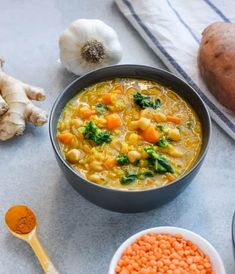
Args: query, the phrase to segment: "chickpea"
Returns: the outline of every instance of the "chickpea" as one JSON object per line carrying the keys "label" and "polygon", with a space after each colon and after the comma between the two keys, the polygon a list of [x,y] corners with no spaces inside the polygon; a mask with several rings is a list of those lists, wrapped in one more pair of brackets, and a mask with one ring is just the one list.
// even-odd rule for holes
{"label": "chickpea", "polygon": [[83,124],[82,120],[79,118],[74,119],[72,121],[72,125],[73,125],[78,128],[79,127]]}
{"label": "chickpea", "polygon": [[137,129],[138,127],[138,121],[131,121],[129,125],[130,129],[133,130]]}
{"label": "chickpea", "polygon": [[129,151],[128,153],[128,157],[130,162],[133,163],[137,160],[141,158],[141,154],[137,151]]}
{"label": "chickpea", "polygon": [[141,117],[138,122],[138,127],[143,130],[147,129],[149,126],[151,122],[151,120],[147,118],[143,117]]}
{"label": "chickpea", "polygon": [[128,150],[128,144],[124,142],[123,144],[122,142],[121,153],[126,154]]}
{"label": "chickpea", "polygon": [[141,110],[141,117],[142,117],[151,118],[149,119],[153,118],[153,110],[152,110],[148,108],[147,109]]}
{"label": "chickpea", "polygon": [[66,154],[66,158],[70,163],[74,163],[78,162],[81,158],[82,155],[80,150],[76,149],[73,149],[69,150]]}
{"label": "chickpea", "polygon": [[173,146],[171,145],[169,145],[168,153],[171,157],[172,156],[176,158],[179,158],[183,156],[183,152],[180,151]]}
{"label": "chickpea", "polygon": [[157,123],[161,122],[165,122],[166,120],[166,115],[164,113],[160,112],[156,112],[154,115],[154,118]]}
{"label": "chickpea", "polygon": [[96,171],[102,171],[103,169],[100,162],[98,161],[92,161],[90,164],[90,168],[91,168]]}
{"label": "chickpea", "polygon": [[96,183],[99,183],[101,179],[100,175],[98,174],[90,174],[86,177],[88,177],[88,179]]}
{"label": "chickpea", "polygon": [[179,141],[181,138],[179,129],[175,128],[173,129],[169,129],[168,134],[167,132],[167,137],[171,140],[175,141]]}
{"label": "chickpea", "polygon": [[169,154],[174,157],[177,158],[179,158],[183,156],[183,153],[177,150],[174,150],[169,153]]}
{"label": "chickpea", "polygon": [[133,145],[136,145],[139,139],[140,138],[138,134],[134,133],[130,134],[130,135],[128,139],[128,142]]}

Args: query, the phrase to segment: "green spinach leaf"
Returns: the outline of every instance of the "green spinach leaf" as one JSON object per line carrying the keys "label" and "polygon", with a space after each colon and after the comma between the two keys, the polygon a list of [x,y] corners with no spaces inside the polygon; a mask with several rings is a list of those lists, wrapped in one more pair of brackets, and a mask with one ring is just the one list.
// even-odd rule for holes
{"label": "green spinach leaf", "polygon": [[86,124],[86,125],[79,128],[79,131],[82,132],[83,135],[85,139],[88,139],[93,141],[98,145],[100,145],[104,143],[108,143],[112,141],[110,132],[99,129],[94,123],[94,122],[91,121]]}
{"label": "green spinach leaf", "polygon": [[168,146],[169,145],[169,141],[167,140],[165,136],[162,136],[158,142],[157,143],[156,142],[157,146],[164,148]]}
{"label": "green spinach leaf", "polygon": [[118,164],[118,165],[122,166],[126,164],[129,164],[129,159],[126,155],[122,154],[119,154],[116,159]]}
{"label": "green spinach leaf", "polygon": [[120,181],[121,181],[121,184],[126,185],[131,183],[137,180],[138,176],[136,173],[130,174],[132,173],[126,172],[125,176],[122,177]]}
{"label": "green spinach leaf", "polygon": [[107,111],[108,111],[108,107],[104,104],[100,103],[96,105],[95,109],[98,114],[101,115]]}
{"label": "green spinach leaf", "polygon": [[136,92],[133,97],[135,104],[136,104],[142,108],[143,109],[150,107],[151,108],[156,109],[160,107],[161,103],[160,99],[156,99],[155,101],[149,96],[145,96],[140,93],[141,92]]}

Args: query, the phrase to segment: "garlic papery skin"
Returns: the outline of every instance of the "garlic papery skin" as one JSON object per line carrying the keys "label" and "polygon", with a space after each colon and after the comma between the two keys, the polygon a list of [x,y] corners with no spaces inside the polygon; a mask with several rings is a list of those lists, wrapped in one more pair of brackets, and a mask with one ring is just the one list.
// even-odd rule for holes
{"label": "garlic papery skin", "polygon": [[88,19],[78,19],[72,23],[69,27],[62,32],[59,38],[60,59],[65,68],[71,72],[77,75],[81,75],[95,69],[109,65],[116,64],[121,60],[122,54],[122,48],[120,43],[118,37],[117,33],[109,26],[100,20]]}

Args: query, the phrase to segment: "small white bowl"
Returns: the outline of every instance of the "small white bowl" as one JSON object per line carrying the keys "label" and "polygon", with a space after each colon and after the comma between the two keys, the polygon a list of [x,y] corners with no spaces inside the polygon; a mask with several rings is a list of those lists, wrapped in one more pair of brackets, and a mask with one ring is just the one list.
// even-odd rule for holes
{"label": "small white bowl", "polygon": [[123,253],[125,249],[133,243],[138,238],[143,235],[151,232],[159,234],[170,234],[172,235],[181,234],[183,238],[189,240],[199,247],[200,250],[205,254],[209,256],[213,269],[213,271],[217,274],[226,274],[225,268],[221,258],[220,256],[214,247],[206,240],[197,234],[191,231],[182,228],[174,227],[163,226],[161,227],[157,227],[144,230],[135,234],[129,238],[118,248],[113,257],[110,264],[109,270],[109,274],[115,274],[115,268]]}

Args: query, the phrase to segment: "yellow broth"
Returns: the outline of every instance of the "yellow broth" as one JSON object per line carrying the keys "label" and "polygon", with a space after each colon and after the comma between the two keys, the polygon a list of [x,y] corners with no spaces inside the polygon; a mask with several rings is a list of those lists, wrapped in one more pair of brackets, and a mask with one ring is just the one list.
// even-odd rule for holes
{"label": "yellow broth", "polygon": [[[160,187],[168,184],[188,171],[199,156],[202,144],[202,133],[201,124],[195,112],[187,102],[171,89],[156,82],[129,78],[116,79],[102,82],[87,87],[67,103],[58,122],[58,137],[61,151],[64,157],[73,168],[88,180],[101,185],[118,189],[139,190]],[[89,122],[100,132],[109,134],[111,140],[97,145],[94,133],[89,135],[87,127]],[[145,100],[134,100],[138,91]],[[148,107],[150,101],[156,105]],[[151,148],[151,156],[147,148]],[[169,165],[172,169],[169,172]]]}

